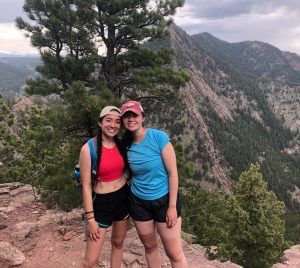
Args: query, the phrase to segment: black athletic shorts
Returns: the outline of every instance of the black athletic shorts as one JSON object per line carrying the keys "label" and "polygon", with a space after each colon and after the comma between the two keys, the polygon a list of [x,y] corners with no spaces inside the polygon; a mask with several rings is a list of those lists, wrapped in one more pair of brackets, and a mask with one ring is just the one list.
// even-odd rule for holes
{"label": "black athletic shorts", "polygon": [[93,207],[95,219],[99,226],[103,228],[109,227],[113,221],[121,221],[128,218],[129,216],[128,200],[130,189],[129,191],[129,187],[126,183],[123,187],[114,192],[103,194],[99,194],[94,192],[92,193]]}
{"label": "black athletic shorts", "polygon": [[[156,222],[166,222],[166,216],[167,210],[169,206],[169,193],[168,193],[162,197],[154,200],[144,200],[137,197],[132,193],[130,193],[129,200],[129,213],[133,220],[138,221],[146,221],[153,220]],[[179,196],[178,194],[177,199],[176,207],[177,211],[177,216],[180,217],[181,215],[181,206]]]}

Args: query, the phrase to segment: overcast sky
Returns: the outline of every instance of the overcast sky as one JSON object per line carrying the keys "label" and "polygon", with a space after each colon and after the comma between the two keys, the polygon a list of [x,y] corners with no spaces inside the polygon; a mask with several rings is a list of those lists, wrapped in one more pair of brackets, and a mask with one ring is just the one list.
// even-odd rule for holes
{"label": "overcast sky", "polygon": [[[221,39],[230,42],[238,42],[248,40],[256,40],[269,43],[283,50],[298,53],[300,56],[300,0],[186,0],[184,7],[177,10],[174,22],[190,34],[204,32],[208,32]],[[25,0],[0,0],[1,7],[0,12],[0,51],[19,52],[27,52],[34,51],[28,39],[24,39],[22,31],[16,29],[14,18],[21,15],[25,17],[22,13],[22,7]]]}

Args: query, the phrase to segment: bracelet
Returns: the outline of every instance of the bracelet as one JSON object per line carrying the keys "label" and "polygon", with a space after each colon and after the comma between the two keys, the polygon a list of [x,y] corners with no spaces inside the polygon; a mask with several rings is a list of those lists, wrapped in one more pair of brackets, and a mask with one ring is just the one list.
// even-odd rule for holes
{"label": "bracelet", "polygon": [[89,212],[85,212],[85,215],[95,212],[93,211],[87,211]]}
{"label": "bracelet", "polygon": [[92,217],[87,218],[87,222],[88,221],[91,219],[96,218],[94,216]]}

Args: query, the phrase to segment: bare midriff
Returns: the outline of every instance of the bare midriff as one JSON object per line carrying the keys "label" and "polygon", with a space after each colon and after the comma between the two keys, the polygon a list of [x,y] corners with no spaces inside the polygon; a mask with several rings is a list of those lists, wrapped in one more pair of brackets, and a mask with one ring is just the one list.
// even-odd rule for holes
{"label": "bare midriff", "polygon": [[123,176],[115,180],[109,182],[105,182],[97,181],[95,186],[93,187],[93,191],[99,194],[103,194],[113,192],[118,190],[123,187],[126,183],[127,180],[126,179],[124,175]]}

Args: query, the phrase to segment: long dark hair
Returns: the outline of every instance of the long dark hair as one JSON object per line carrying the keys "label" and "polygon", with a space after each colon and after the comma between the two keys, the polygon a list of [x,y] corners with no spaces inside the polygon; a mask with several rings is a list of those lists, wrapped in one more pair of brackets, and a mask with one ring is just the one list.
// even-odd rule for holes
{"label": "long dark hair", "polygon": [[[100,163],[101,162],[102,148],[102,130],[100,126],[98,126],[97,133],[96,138],[97,136],[97,158],[96,173],[93,177],[92,175],[92,185],[94,186],[98,179]],[[125,167],[125,169],[128,173],[128,179],[132,177],[131,176],[132,173],[129,165],[127,156],[126,152],[126,148],[123,144],[123,143],[117,135],[115,137],[114,135],[114,140],[119,151],[123,159]]]}
{"label": "long dark hair", "polygon": [[127,152],[127,151],[131,146],[133,142],[133,137],[132,132],[131,132],[128,130],[126,130],[122,137],[121,141],[124,147],[126,152]]}

